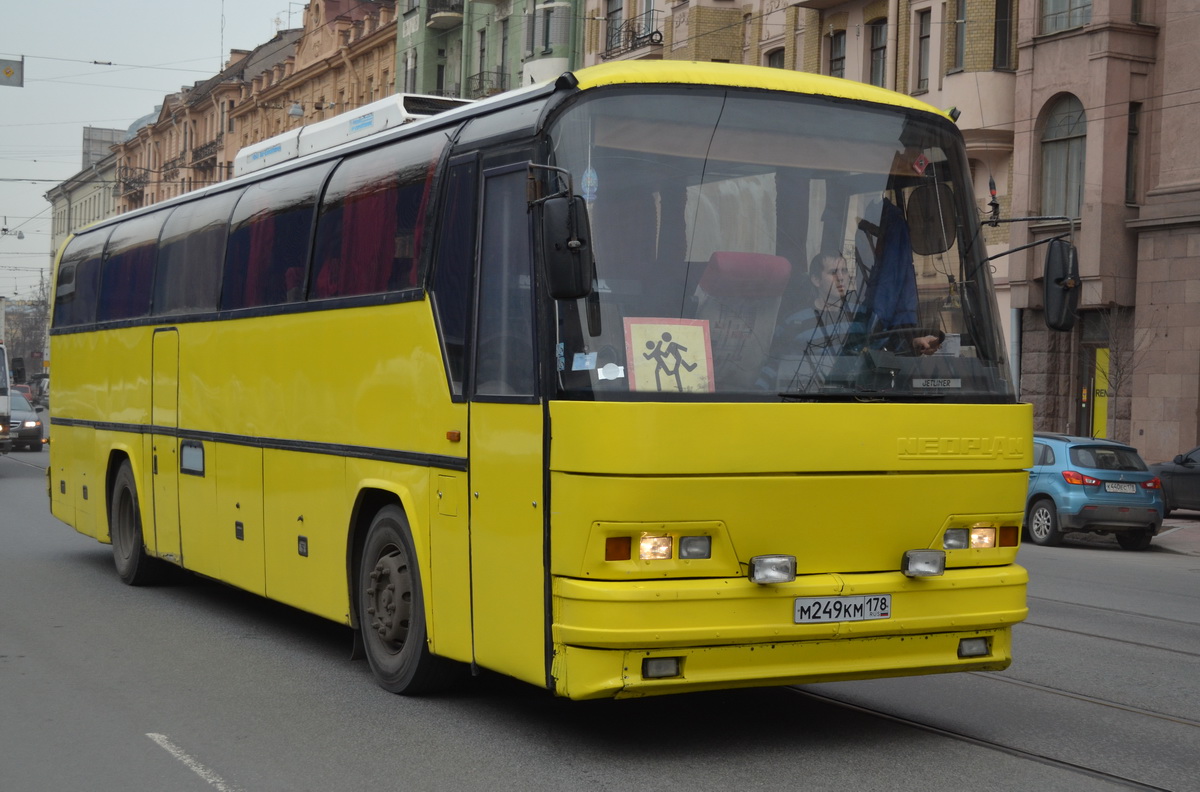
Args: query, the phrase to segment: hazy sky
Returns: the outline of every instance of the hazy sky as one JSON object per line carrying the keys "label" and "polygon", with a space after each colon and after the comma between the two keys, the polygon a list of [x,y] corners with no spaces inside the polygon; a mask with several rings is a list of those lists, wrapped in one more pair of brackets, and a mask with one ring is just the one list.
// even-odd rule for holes
{"label": "hazy sky", "polygon": [[[73,0],[14,2],[0,1],[0,59],[15,60],[24,55],[24,88],[0,87],[0,221],[11,233],[0,237],[0,296],[26,296],[48,269],[52,254],[50,205],[43,196],[56,184],[80,171],[82,130],[86,126],[123,129],[161,104],[163,96],[218,72],[231,48],[250,49],[269,40],[281,27],[301,27],[304,4],[285,0]],[[115,65],[94,65],[93,60]]]}

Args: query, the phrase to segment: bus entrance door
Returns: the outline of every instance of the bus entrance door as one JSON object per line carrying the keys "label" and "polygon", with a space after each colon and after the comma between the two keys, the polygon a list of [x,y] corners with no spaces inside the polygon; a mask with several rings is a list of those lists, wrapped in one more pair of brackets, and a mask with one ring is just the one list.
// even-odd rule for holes
{"label": "bus entrance door", "polygon": [[526,162],[485,170],[483,208],[478,261],[478,289],[469,430],[473,630],[475,658],[481,665],[539,685],[546,685],[545,608],[543,458],[543,409],[536,396],[536,378],[530,225],[525,196]]}
{"label": "bus entrance door", "polygon": [[177,564],[182,562],[179,516],[178,474],[178,371],[179,349],[178,332],[173,328],[156,331],[153,338],[151,462],[153,486],[154,532],[155,554]]}

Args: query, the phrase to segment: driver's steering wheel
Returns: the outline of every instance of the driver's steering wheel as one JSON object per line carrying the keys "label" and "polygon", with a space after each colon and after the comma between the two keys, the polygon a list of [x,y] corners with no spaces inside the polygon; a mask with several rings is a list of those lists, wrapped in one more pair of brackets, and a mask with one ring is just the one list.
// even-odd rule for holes
{"label": "driver's steering wheel", "polygon": [[911,326],[903,326],[870,333],[867,338],[867,344],[869,348],[883,349],[897,355],[916,356],[920,354],[931,354],[918,351],[915,345],[916,339],[929,337],[937,340],[934,350],[944,341],[945,335],[943,331],[934,328]]}

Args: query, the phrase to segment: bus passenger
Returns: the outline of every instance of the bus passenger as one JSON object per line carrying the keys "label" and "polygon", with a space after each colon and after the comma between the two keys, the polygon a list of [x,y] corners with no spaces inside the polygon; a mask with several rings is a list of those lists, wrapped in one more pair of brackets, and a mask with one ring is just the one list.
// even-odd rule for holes
{"label": "bus passenger", "polygon": [[825,252],[814,257],[809,264],[808,271],[811,298],[804,307],[782,320],[777,328],[771,355],[760,376],[758,386],[763,389],[793,392],[806,390],[819,385],[839,355],[847,337],[853,333],[861,334],[865,330],[852,306],[846,300],[850,278],[846,260],[839,252]]}

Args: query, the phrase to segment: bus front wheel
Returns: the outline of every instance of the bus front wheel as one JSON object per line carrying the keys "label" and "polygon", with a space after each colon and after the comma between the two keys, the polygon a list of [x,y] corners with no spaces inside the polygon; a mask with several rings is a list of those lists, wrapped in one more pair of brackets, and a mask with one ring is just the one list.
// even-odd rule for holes
{"label": "bus front wheel", "polygon": [[420,695],[436,692],[448,686],[452,680],[456,664],[429,651],[420,573],[407,519],[400,507],[390,505],[380,510],[373,519],[366,538],[359,568],[359,624],[366,656],[380,686],[393,693]]}
{"label": "bus front wheel", "polygon": [[155,582],[158,578],[158,561],[147,554],[144,545],[136,483],[130,463],[126,460],[121,466],[114,480],[110,503],[110,532],[115,566],[120,579],[128,585],[139,586]]}

